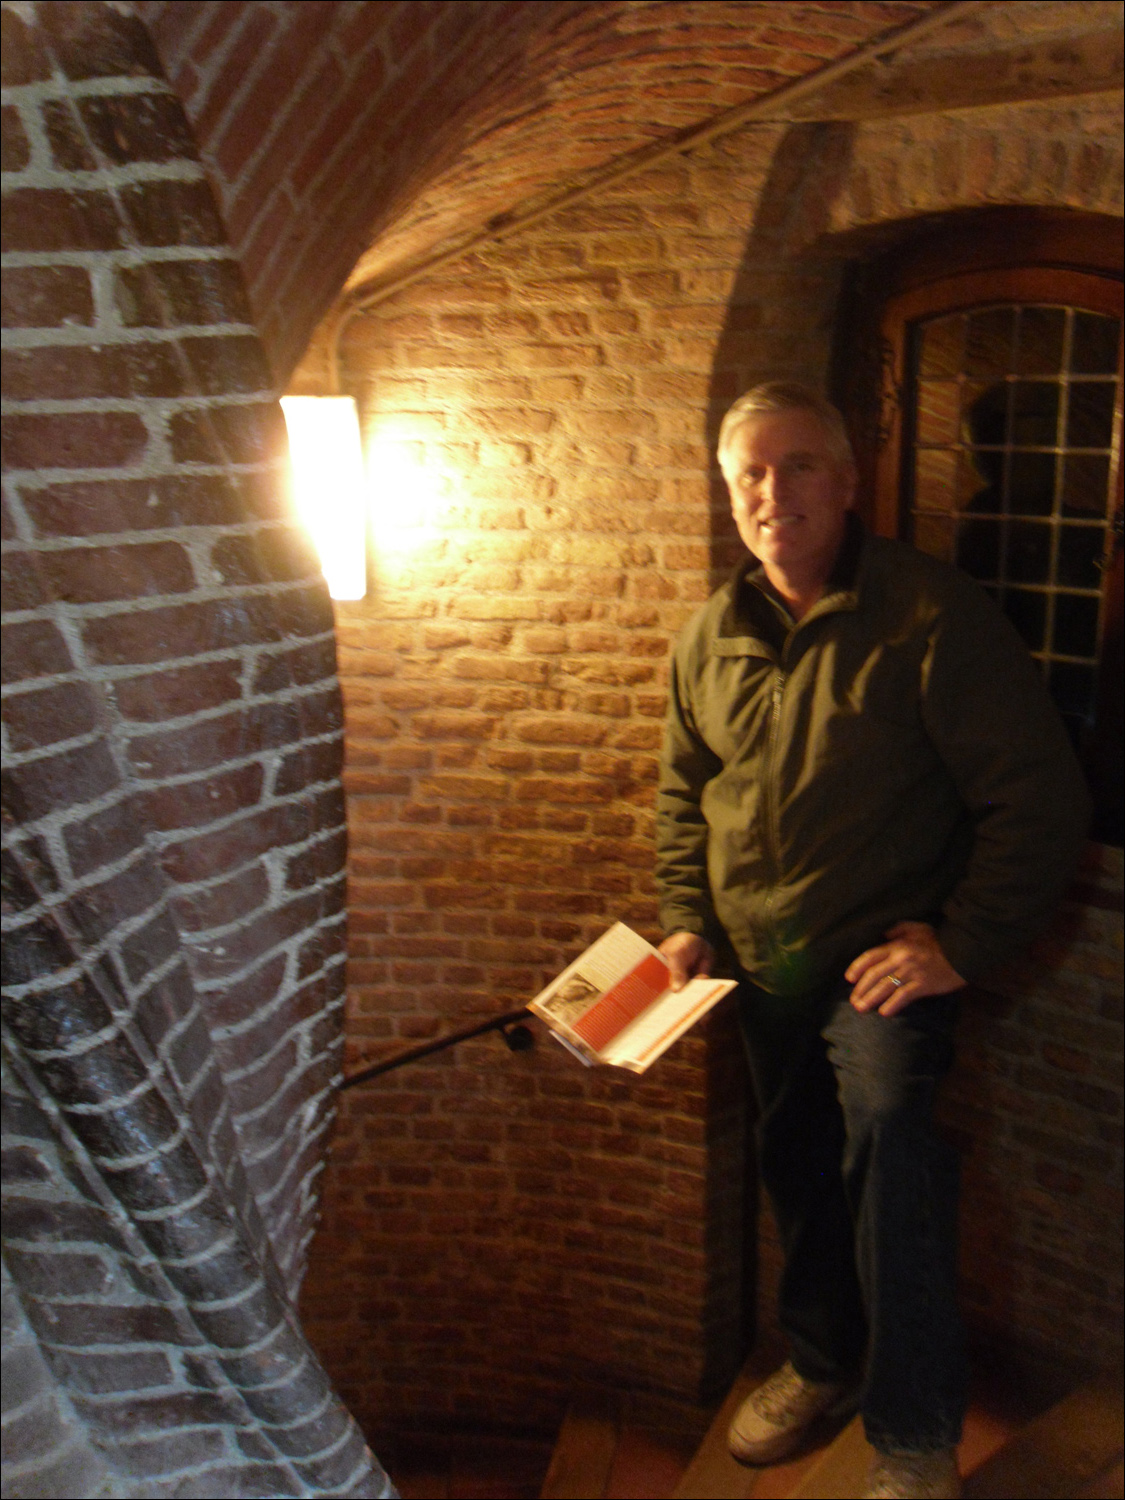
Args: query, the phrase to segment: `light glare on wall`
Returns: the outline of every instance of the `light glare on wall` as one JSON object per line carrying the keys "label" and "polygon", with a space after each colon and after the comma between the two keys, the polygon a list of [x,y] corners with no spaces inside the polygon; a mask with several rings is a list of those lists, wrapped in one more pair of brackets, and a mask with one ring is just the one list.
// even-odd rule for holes
{"label": "light glare on wall", "polygon": [[284,397],[281,402],[288,430],[295,506],[317,549],[330,594],[337,599],[362,599],[366,592],[366,530],[365,475],[356,403],[352,397]]}
{"label": "light glare on wall", "polygon": [[368,433],[368,469],[370,480],[372,539],[375,556],[381,564],[395,567],[416,557],[434,543],[437,527],[437,514],[442,504],[443,475],[425,462],[424,444],[401,435],[392,424],[374,426]]}

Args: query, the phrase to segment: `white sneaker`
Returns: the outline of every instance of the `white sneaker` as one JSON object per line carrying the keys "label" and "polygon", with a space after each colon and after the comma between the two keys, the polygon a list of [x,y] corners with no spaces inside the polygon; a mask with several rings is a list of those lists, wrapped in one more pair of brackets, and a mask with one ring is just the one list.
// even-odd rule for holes
{"label": "white sneaker", "polygon": [[732,1455],[741,1462],[762,1465],[779,1462],[797,1450],[812,1424],[838,1402],[844,1391],[843,1385],[811,1382],[802,1378],[788,1361],[751,1394],[738,1410],[729,1428],[728,1443]]}
{"label": "white sneaker", "polygon": [[962,1493],[955,1451],[948,1449],[926,1454],[889,1455],[877,1453],[869,1471],[865,1500],[956,1500]]}

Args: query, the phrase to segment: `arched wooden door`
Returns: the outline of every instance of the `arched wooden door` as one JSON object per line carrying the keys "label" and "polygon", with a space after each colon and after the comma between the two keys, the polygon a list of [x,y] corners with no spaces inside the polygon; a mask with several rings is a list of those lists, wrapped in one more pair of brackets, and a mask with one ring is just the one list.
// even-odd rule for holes
{"label": "arched wooden door", "polygon": [[[1122,602],[1121,529],[1122,281],[1101,266],[1000,264],[939,274],[932,254],[922,277],[890,277],[867,341],[879,356],[866,363],[880,389],[868,406],[867,519],[877,533],[902,537],[969,572],[997,599],[1042,667],[1049,689],[1083,758],[1097,805],[1095,837],[1118,844],[1122,841],[1121,660]],[[960,263],[972,262],[971,243],[960,243]]]}

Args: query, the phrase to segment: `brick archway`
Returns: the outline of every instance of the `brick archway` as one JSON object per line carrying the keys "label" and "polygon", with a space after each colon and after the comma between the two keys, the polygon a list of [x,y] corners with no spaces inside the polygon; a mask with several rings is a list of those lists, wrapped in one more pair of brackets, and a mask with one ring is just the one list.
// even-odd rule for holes
{"label": "brick archway", "polygon": [[186,111],[244,272],[250,301],[278,380],[285,381],[340,287],[399,272],[437,247],[493,222],[562,181],[578,181],[613,160],[811,71],[886,32],[922,19],[939,7],[931,0],[835,0],[830,9],[809,0],[787,6],[783,28],[770,0],[674,0],[658,4],[525,0],[499,7],[491,0],[345,5],[323,0],[208,0],[188,7],[177,0],[144,0],[138,7]]}

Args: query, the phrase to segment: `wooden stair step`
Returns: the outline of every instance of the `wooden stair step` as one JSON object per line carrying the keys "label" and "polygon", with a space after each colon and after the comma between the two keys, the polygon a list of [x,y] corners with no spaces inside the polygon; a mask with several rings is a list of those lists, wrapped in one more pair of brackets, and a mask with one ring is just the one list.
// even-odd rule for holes
{"label": "wooden stair step", "polygon": [[727,1432],[737,1408],[761,1382],[762,1377],[744,1369],[735,1382],[712,1422],[700,1446],[673,1493],[673,1500],[744,1500],[752,1495],[758,1472],[740,1464],[730,1455],[727,1445]]}
{"label": "wooden stair step", "polygon": [[[1024,1500],[1091,1500],[1120,1494],[1123,1444],[1123,1389],[1120,1379],[1101,1379],[1085,1384],[1019,1431],[964,1481],[966,1500],[1008,1500],[1015,1495]],[[790,1493],[795,1500],[847,1500],[861,1494],[873,1452],[865,1437],[861,1419],[856,1417],[809,1468]]]}
{"label": "wooden stair step", "polygon": [[758,1354],[748,1362],[716,1414],[703,1440],[673,1493],[673,1500],[768,1500],[798,1492],[793,1488],[821,1458],[814,1445],[825,1442],[834,1425],[826,1420],[809,1433],[810,1442],[790,1458],[780,1463],[759,1467],[741,1464],[730,1454],[727,1444],[728,1430],[738,1407],[773,1371],[778,1360]]}
{"label": "wooden stair step", "polygon": [[[1122,1496],[1124,1433],[1122,1380],[1101,1377],[1082,1386],[1017,1432],[970,1473],[964,1484],[965,1500],[1109,1500]],[[762,1380],[748,1365],[736,1381],[672,1494],[678,1500],[765,1500],[766,1496],[789,1496],[806,1500],[848,1500],[862,1494],[872,1455],[859,1417],[854,1418],[825,1450],[795,1458],[785,1465],[759,1469],[738,1464],[727,1450],[726,1435],[736,1409]],[[597,1389],[581,1392],[572,1403],[561,1429],[541,1495],[547,1500],[599,1500],[609,1493],[616,1460],[625,1457],[622,1401],[609,1393]],[[630,1479],[618,1474],[612,1493],[655,1493],[628,1487]]]}
{"label": "wooden stair step", "polygon": [[618,1446],[620,1427],[620,1404],[605,1392],[591,1391],[575,1395],[564,1419],[541,1491],[542,1500],[600,1500],[605,1495]]}
{"label": "wooden stair step", "polygon": [[1025,1427],[966,1479],[963,1493],[972,1500],[1003,1500],[1016,1495],[1023,1500],[1072,1500],[1076,1496],[1103,1494],[1121,1460],[1125,1438],[1123,1415],[1123,1386],[1120,1378],[1107,1377],[1084,1384]]}
{"label": "wooden stair step", "polygon": [[802,1497],[806,1500],[853,1500],[864,1493],[868,1471],[874,1451],[866,1440],[861,1417],[856,1416],[814,1462],[790,1493],[792,1497]]}

